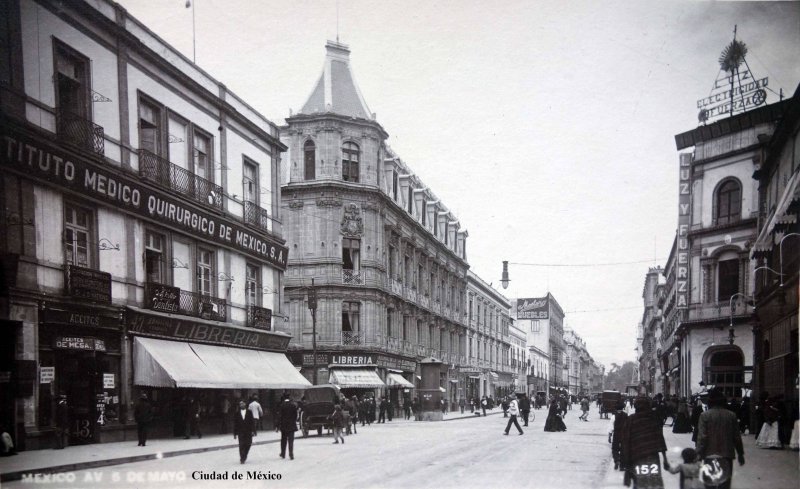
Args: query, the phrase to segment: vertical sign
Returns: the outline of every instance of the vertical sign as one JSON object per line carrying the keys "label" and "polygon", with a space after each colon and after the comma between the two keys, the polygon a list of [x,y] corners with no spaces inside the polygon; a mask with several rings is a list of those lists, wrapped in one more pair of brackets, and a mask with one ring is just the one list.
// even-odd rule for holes
{"label": "vertical sign", "polygon": [[676,291],[676,309],[687,309],[689,300],[688,292],[689,270],[689,246],[688,233],[691,221],[691,207],[690,203],[691,195],[691,163],[692,155],[688,153],[680,154],[679,185],[679,214],[677,236]]}

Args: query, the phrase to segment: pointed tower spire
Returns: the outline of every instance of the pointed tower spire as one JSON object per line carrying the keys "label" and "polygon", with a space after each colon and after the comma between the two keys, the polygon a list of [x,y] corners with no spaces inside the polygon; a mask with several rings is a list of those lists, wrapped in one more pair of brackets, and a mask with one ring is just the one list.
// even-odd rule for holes
{"label": "pointed tower spire", "polygon": [[331,113],[351,117],[370,120],[374,118],[356,84],[350,67],[349,56],[350,51],[347,45],[334,41],[328,41],[326,45],[326,57],[322,74],[310,96],[298,113],[309,115],[323,113]]}

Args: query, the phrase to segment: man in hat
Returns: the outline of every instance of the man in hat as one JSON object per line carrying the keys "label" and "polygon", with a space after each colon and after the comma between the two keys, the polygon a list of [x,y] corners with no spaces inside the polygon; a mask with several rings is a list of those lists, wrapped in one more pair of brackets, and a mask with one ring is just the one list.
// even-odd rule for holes
{"label": "man in hat", "polygon": [[291,400],[287,394],[284,394],[284,399],[279,408],[279,424],[281,433],[280,452],[280,457],[285,459],[287,444],[290,459],[294,460],[293,451],[294,436],[297,429],[297,406]]}
{"label": "man in hat", "polygon": [[149,424],[152,420],[153,416],[153,409],[146,393],[143,392],[134,407],[134,418],[137,424],[138,446],[146,446],[147,436],[147,431]]}
{"label": "man in hat", "polygon": [[56,448],[59,449],[63,449],[68,442],[70,419],[69,407],[67,401],[67,395],[61,394],[58,399],[55,412],[56,413],[55,422]]}
{"label": "man in hat", "polygon": [[698,459],[707,464],[711,461],[718,470],[713,471],[719,475],[714,482],[716,488],[727,489],[731,487],[733,459],[737,455],[739,465],[744,465],[745,461],[742,441],[736,414],[727,409],[726,398],[723,392],[715,387],[708,391],[708,411],[702,413],[699,419],[696,446]]}
{"label": "man in hat", "polygon": [[234,421],[233,425],[234,429],[234,439],[238,439],[240,458],[240,465],[245,463],[252,444],[252,439],[255,434],[255,425],[252,413],[248,408],[244,400],[239,400],[239,406],[234,415]]}

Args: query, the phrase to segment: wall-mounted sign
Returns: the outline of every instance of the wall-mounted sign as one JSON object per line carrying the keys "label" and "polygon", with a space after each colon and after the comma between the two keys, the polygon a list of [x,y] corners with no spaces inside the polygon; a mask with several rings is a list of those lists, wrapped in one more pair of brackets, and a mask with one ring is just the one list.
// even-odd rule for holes
{"label": "wall-mounted sign", "polygon": [[531,298],[517,299],[517,319],[549,319],[549,298],[548,296],[540,298]]}
{"label": "wall-mounted sign", "polygon": [[55,377],[55,367],[51,366],[47,367],[40,367],[40,383],[44,384],[48,384],[53,382]]}
{"label": "wall-mounted sign", "polygon": [[340,365],[376,365],[375,357],[374,355],[354,354],[335,354],[331,356],[330,363]]}
{"label": "wall-mounted sign", "polygon": [[78,326],[108,328],[113,328],[118,329],[121,325],[121,319],[118,315],[97,311],[89,311],[80,309],[70,310],[64,310],[45,308],[40,311],[40,322],[44,324],[56,324]]}
{"label": "wall-mounted sign", "polygon": [[115,387],[115,374],[111,373],[103,373],[103,388],[106,389],[114,389]]}
{"label": "wall-mounted sign", "polygon": [[179,312],[180,293],[180,288],[161,284],[148,283],[145,290],[145,307],[152,310],[170,313],[175,313]]}
{"label": "wall-mounted sign", "polygon": [[213,325],[187,320],[140,312],[129,308],[126,312],[126,324],[130,333],[163,338],[176,339],[195,342],[238,346],[263,350],[284,352],[287,348],[290,336],[273,332],[263,332],[227,326],[223,324]]}
{"label": "wall-mounted sign", "polygon": [[68,265],[66,269],[67,279],[67,294],[73,298],[84,299],[100,303],[111,303],[111,275],[108,273],[72,265]]}
{"label": "wall-mounted sign", "polygon": [[72,157],[60,148],[43,139],[35,138],[4,123],[0,138],[0,165],[23,176],[39,179],[86,198],[111,206],[123,212],[137,215],[198,238],[214,242],[273,265],[282,270],[286,269],[288,248],[274,238],[238,223],[231,219],[204,211],[175,197],[171,193],[143,185],[139,180],[112,169],[103,167],[89,161]]}
{"label": "wall-mounted sign", "polygon": [[104,340],[92,337],[64,336],[55,337],[54,348],[61,349],[95,351],[106,351],[106,348]]}
{"label": "wall-mounted sign", "polygon": [[258,329],[271,330],[272,310],[267,308],[257,307],[251,307],[249,312],[251,321],[250,322],[250,326]]}
{"label": "wall-mounted sign", "polygon": [[676,309],[687,309],[689,300],[688,288],[689,274],[689,244],[688,233],[691,222],[691,210],[690,206],[691,188],[691,163],[692,155],[688,153],[680,154],[679,183],[679,211],[677,239],[677,250],[675,270],[676,276]]}

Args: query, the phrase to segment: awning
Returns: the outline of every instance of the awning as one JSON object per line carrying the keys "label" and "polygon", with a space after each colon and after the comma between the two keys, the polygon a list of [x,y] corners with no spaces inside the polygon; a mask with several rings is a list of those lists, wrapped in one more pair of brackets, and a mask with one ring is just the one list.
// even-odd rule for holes
{"label": "awning", "polygon": [[493,372],[489,372],[490,375],[493,380],[497,380],[499,377],[499,375],[497,373]]}
{"label": "awning", "polygon": [[444,392],[445,394],[446,390],[445,388],[440,386],[439,389],[443,394]]}
{"label": "awning", "polygon": [[449,379],[450,384],[451,383],[453,383],[457,384],[458,382],[458,380],[456,379]]}
{"label": "awning", "polygon": [[414,385],[401,376],[399,373],[389,372],[386,379],[386,385],[390,387],[407,388],[414,388]]}
{"label": "awning", "polygon": [[341,388],[381,388],[387,386],[377,374],[375,368],[330,368],[330,382],[337,385]]}
{"label": "awning", "polygon": [[780,231],[797,222],[797,216],[788,213],[790,206],[800,200],[800,171],[796,171],[789,180],[773,213],[768,220],[766,225],[762,228],[756,240],[751,252],[751,258],[756,258],[771,251],[775,242],[774,243],[773,231]]}
{"label": "awning", "polygon": [[293,366],[282,353],[164,340],[136,336],[134,343],[134,385],[157,387],[180,387],[237,389],[241,388],[254,389],[303,389],[311,385]]}
{"label": "awning", "polygon": [[480,379],[480,376],[478,375],[469,375],[468,377],[471,379]]}

